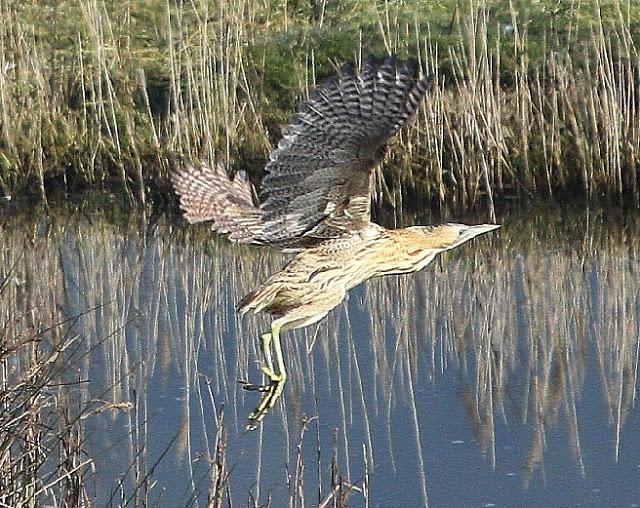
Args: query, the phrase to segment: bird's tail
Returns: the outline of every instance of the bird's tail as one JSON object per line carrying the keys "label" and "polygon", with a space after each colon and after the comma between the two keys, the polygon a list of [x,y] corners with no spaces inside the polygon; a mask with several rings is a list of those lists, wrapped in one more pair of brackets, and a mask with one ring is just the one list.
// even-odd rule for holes
{"label": "bird's tail", "polygon": [[260,237],[263,229],[263,224],[259,207],[255,204],[256,200],[255,189],[244,172],[237,173],[233,179],[229,178],[222,163],[218,162],[212,167],[203,163],[194,163],[185,159],[180,159],[171,175],[171,180],[176,193],[180,199],[180,206],[186,219],[191,223],[213,221],[212,229],[219,233],[230,233],[230,239],[242,243],[256,243]]}
{"label": "bird's tail", "polygon": [[295,302],[287,297],[287,286],[278,281],[273,281],[271,278],[260,287],[252,291],[243,297],[238,303],[236,307],[238,312],[243,315],[251,310],[255,313],[265,312],[271,315],[273,319],[280,318],[293,309],[299,306],[299,302]]}
{"label": "bird's tail", "polygon": [[250,310],[252,310],[257,313],[273,302],[276,297],[279,287],[275,285],[270,285],[266,282],[264,285],[252,291],[246,295],[238,302],[236,308],[242,316]]}

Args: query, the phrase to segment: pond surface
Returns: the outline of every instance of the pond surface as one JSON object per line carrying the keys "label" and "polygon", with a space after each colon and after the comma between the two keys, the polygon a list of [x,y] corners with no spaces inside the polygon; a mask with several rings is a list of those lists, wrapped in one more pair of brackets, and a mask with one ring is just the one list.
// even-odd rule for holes
{"label": "pond surface", "polygon": [[[244,391],[237,380],[261,381],[259,336],[270,324],[261,317],[238,318],[234,304],[283,265],[289,256],[270,249],[236,245],[166,217],[118,216],[105,205],[89,212],[69,206],[34,214],[4,213],[0,219],[0,280],[10,276],[10,288],[0,296],[0,321],[15,315],[32,315],[55,324],[67,316],[76,318],[64,325],[66,333],[78,335],[81,355],[63,375],[74,387],[75,404],[94,413],[85,418],[86,449],[95,462],[88,484],[96,505],[205,506],[213,480],[229,474],[224,494],[234,505],[315,506],[333,496],[348,495],[349,506],[640,506],[640,414],[636,402],[640,332],[640,217],[636,212],[547,206],[505,210],[497,219],[504,227],[442,256],[420,273],[374,279],[351,291],[347,300],[318,325],[282,335],[290,376],[282,398],[257,431],[244,432],[247,417],[257,403],[257,393]],[[471,223],[487,222],[486,217],[446,217]],[[406,217],[406,224],[430,219]]]}

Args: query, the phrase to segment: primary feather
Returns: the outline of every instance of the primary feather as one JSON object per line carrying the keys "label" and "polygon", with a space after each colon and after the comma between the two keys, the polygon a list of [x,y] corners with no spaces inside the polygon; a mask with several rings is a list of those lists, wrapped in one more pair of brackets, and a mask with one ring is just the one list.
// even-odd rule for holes
{"label": "primary feather", "polygon": [[[382,158],[388,141],[413,116],[427,89],[427,81],[418,79],[415,63],[411,61],[398,64],[394,57],[390,57],[378,68],[371,59],[366,61],[359,75],[346,68],[314,90],[283,132],[283,138],[271,155],[262,184],[260,199],[265,232],[271,242],[290,241],[297,238],[335,236],[341,227],[360,221],[368,221],[370,216],[371,184],[372,171]],[[338,231],[326,232],[327,228]]]}

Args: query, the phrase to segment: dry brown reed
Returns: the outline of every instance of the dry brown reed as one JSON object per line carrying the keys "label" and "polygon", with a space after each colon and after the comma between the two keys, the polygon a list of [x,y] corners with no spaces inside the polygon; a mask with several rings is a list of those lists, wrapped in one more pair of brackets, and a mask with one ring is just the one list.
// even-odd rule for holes
{"label": "dry brown reed", "polygon": [[[4,315],[0,335],[0,506],[34,507],[46,504],[69,508],[89,505],[89,497],[85,483],[91,473],[92,459],[85,454],[83,432],[84,426],[69,388],[80,381],[73,379],[73,352],[77,347],[77,338],[68,333],[69,323],[50,323],[51,316],[40,316],[36,308],[29,308],[24,313]],[[1,284],[0,297],[6,304],[8,295],[16,296],[13,291],[13,273],[9,271],[0,275]]]}
{"label": "dry brown reed", "polygon": [[[484,200],[493,211],[493,200],[516,195],[569,193],[589,196],[638,194],[638,158],[640,153],[639,72],[633,1],[606,6],[597,1],[572,6],[561,28],[545,17],[544,27],[531,35],[525,7],[509,3],[508,10],[482,0],[456,3],[451,25],[432,34],[428,13],[388,1],[378,7],[360,5],[361,14],[340,2],[291,10],[286,4],[274,10],[270,1],[179,2],[153,0],[116,9],[109,0],[59,1],[53,6],[3,0],[0,6],[0,187],[5,194],[33,192],[45,199],[50,185],[58,182],[68,189],[115,180],[137,202],[144,203],[150,190],[166,188],[166,163],[171,154],[230,161],[234,165],[258,171],[297,101],[303,98],[319,76],[333,71],[328,56],[319,61],[316,54],[332,55],[340,63],[358,60],[366,53],[392,52],[417,56],[424,72],[433,75],[435,87],[420,114],[418,124],[402,136],[387,163],[401,182],[409,182],[435,203],[469,206]],[[333,19],[353,24],[352,41],[326,23]],[[365,18],[372,29],[364,35],[356,28]],[[42,21],[52,30],[42,33]]]}

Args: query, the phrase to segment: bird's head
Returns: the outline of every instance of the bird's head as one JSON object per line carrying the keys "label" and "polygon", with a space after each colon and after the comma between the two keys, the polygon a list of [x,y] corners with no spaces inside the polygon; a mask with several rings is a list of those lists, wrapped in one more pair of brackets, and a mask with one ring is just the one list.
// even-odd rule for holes
{"label": "bird's head", "polygon": [[492,231],[500,227],[500,225],[494,224],[469,225],[454,223],[447,223],[434,226],[416,226],[408,229],[420,234],[420,243],[427,249],[433,249],[439,251],[443,251],[452,249],[479,235]]}

